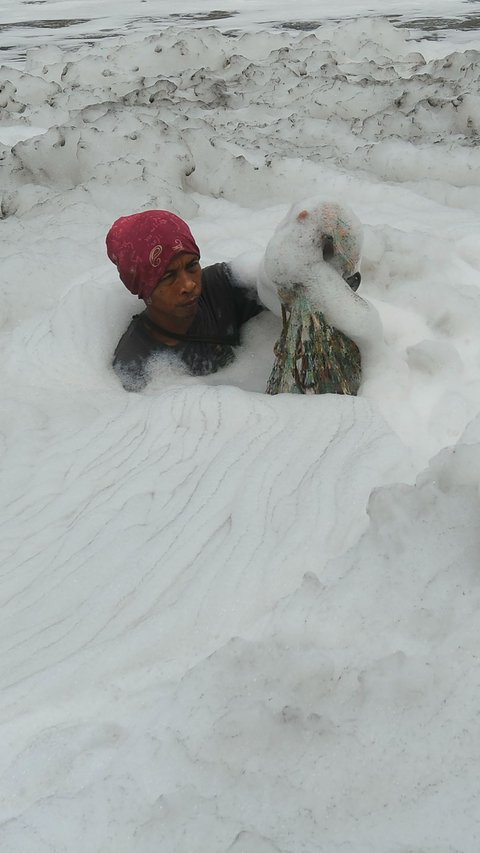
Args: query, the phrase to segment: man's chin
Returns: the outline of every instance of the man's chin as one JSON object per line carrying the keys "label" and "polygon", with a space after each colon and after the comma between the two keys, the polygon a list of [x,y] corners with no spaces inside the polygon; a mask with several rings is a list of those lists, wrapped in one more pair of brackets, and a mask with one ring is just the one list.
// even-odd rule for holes
{"label": "man's chin", "polygon": [[181,306],[177,309],[177,313],[184,317],[189,316],[193,316],[197,313],[198,307],[198,300],[195,301],[186,305]]}

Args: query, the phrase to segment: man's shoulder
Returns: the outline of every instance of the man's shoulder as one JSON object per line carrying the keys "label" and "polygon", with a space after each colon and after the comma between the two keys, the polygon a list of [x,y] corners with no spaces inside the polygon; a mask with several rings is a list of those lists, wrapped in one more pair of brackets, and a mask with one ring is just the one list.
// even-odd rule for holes
{"label": "man's shoulder", "polygon": [[202,268],[202,287],[207,289],[216,288],[230,289],[233,285],[233,280],[231,271],[227,262],[221,262]]}
{"label": "man's shoulder", "polygon": [[201,273],[206,275],[202,280],[202,284],[204,296],[204,304],[208,304],[215,313],[232,323],[234,328],[238,329],[247,321],[262,311],[264,307],[259,301],[256,289],[248,283],[244,284],[234,273],[230,264],[223,262],[205,268]]}
{"label": "man's shoulder", "polygon": [[149,359],[154,353],[166,348],[160,343],[153,340],[148,334],[145,328],[140,314],[133,317],[128,327],[119,340],[113,356],[112,365],[115,371],[121,380],[126,390],[140,390],[147,384],[146,371],[146,366]]}
{"label": "man's shoulder", "polygon": [[115,350],[113,358],[114,364],[119,361],[127,363],[133,360],[139,356],[148,356],[154,348],[154,344],[152,340],[146,332],[141,319],[141,315],[135,315],[120,339]]}

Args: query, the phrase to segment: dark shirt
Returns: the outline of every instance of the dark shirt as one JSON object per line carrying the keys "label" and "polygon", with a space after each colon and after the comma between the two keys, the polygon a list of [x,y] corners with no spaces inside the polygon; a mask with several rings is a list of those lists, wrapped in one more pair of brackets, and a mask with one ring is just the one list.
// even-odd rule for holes
{"label": "dark shirt", "polygon": [[140,391],[149,381],[148,363],[152,357],[162,353],[172,353],[181,359],[192,375],[203,375],[214,373],[234,360],[233,347],[240,345],[240,327],[264,309],[255,292],[244,288],[234,281],[230,267],[224,262],[202,269],[202,292],[194,320],[187,335],[198,340],[181,341],[173,347],[160,342],[153,337],[152,330],[145,312],[134,317],[117,345],[113,359],[113,366],[127,391]]}

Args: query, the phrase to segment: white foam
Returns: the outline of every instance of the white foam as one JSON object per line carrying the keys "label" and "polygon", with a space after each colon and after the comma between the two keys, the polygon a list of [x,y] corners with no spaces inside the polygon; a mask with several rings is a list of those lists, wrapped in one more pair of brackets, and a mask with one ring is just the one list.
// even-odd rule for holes
{"label": "white foam", "polygon": [[[478,245],[477,53],[449,53],[452,44],[418,44],[383,20],[348,20],[308,33],[258,31],[258,21],[292,14],[292,5],[247,3],[223,25],[242,24],[242,36],[223,35],[195,20],[189,29],[131,34],[68,49],[53,43],[61,33],[17,27],[18,45],[46,43],[5,74],[0,246],[2,268],[0,449],[2,454],[0,675],[2,723],[0,849],[6,853],[58,851],[240,853],[343,851],[377,853],[396,850],[475,853],[479,788],[476,752],[477,712],[480,390],[480,260]],[[111,368],[111,353],[139,303],[123,287],[105,253],[104,236],[117,215],[166,206],[187,218],[201,247],[203,264],[229,259],[250,283],[272,236],[291,206],[318,194],[349,206],[364,228],[359,297],[382,324],[382,348],[358,398],[264,396],[279,319],[266,312],[247,325],[236,363],[211,377],[192,378],[169,361],[154,364],[152,383],[140,394],[126,394]],[[94,16],[99,5],[50,2],[21,7],[26,19]],[[338,295],[353,297],[336,272],[321,294],[338,325],[359,322]],[[89,29],[119,22],[134,9],[128,2],[102,7],[107,19]],[[425,14],[465,12],[467,3],[421,4]],[[422,14],[419,4],[391,3],[391,12]],[[367,10],[361,1],[342,4],[342,16]],[[294,15],[312,15],[312,4],[300,3]],[[339,15],[332,4],[322,4],[322,14]],[[81,41],[88,25],[69,31]],[[13,6],[4,3],[0,14],[11,18]]]}

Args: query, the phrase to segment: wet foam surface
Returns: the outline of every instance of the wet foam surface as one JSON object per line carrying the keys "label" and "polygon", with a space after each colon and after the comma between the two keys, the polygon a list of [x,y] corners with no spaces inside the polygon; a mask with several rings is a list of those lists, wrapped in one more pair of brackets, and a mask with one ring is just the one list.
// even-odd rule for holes
{"label": "wet foam surface", "polygon": [[[313,14],[311,0],[303,0],[295,4],[295,17],[292,17],[291,3],[265,0],[260,7],[252,3],[240,5],[234,0],[224,2],[221,9],[201,8],[198,2],[183,2],[181,11],[172,11],[171,3],[166,0],[125,0],[114,5],[102,4],[88,0],[81,3],[71,0],[67,3],[56,0],[43,0],[21,3],[24,18],[19,18],[19,6],[17,0],[5,0],[0,9],[0,50],[8,53],[8,62],[23,61],[27,49],[49,43],[68,46],[73,43],[80,46],[86,40],[95,43],[106,38],[123,36],[130,32],[146,35],[172,25],[185,25],[196,27],[212,24],[226,32],[255,31],[260,24],[263,28],[305,31],[314,30],[328,21],[335,22],[364,15],[377,17],[387,15],[389,20],[397,26],[412,28],[412,38],[444,39],[445,31],[460,42],[465,40],[465,35],[474,39],[479,26],[475,8],[476,0],[438,0],[434,3],[389,2],[387,9],[384,0],[360,0],[345,2],[340,6],[331,0],[322,3],[321,13]],[[40,8],[43,17],[37,16]]]}
{"label": "wet foam surface", "polygon": [[[458,50],[459,33],[449,43],[411,41],[408,32],[376,18],[324,22],[316,31],[251,30],[254,6],[231,19],[246,29],[236,36],[196,22],[190,26],[67,48],[48,42],[3,74],[1,233],[2,282],[0,451],[2,455],[0,675],[2,724],[0,842],[2,853],[102,850],[114,853],[273,853],[336,851],[356,853],[478,853],[478,670],[480,411],[479,52]],[[267,311],[247,325],[235,363],[209,378],[188,377],[175,363],[159,360],[143,394],[127,394],[111,370],[112,352],[138,303],[122,286],[105,254],[104,235],[116,216],[151,207],[168,207],[189,220],[206,264],[236,258],[239,268],[252,270],[291,204],[318,193],[351,207],[364,226],[361,296],[379,312],[383,349],[356,398],[264,396],[280,321]],[[95,33],[93,4],[24,6],[47,20],[86,17]],[[458,14],[459,5],[444,2],[436,14]],[[292,17],[291,6],[279,9],[278,24]],[[257,18],[276,17],[263,4]],[[36,45],[45,33],[31,29]]]}

